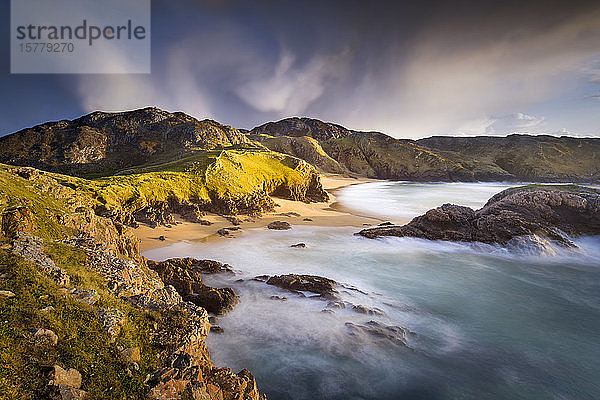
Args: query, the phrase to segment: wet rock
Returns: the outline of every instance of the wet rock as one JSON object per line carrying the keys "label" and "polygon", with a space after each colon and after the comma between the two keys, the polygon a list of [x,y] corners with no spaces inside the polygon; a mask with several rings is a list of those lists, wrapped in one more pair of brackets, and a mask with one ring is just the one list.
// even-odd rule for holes
{"label": "wet rock", "polygon": [[210,260],[198,260],[191,258],[182,258],[180,259],[171,259],[160,262],[155,262],[148,259],[148,267],[157,272],[166,285],[172,285],[183,298],[185,301],[190,301],[199,306],[214,314],[223,314],[232,309],[237,303],[239,298],[232,288],[212,288],[202,283],[202,274],[217,273],[222,272],[229,273],[233,273],[232,269],[229,265]]}
{"label": "wet rock", "polygon": [[350,335],[358,339],[362,339],[364,335],[368,335],[377,339],[382,339],[404,347],[409,347],[407,339],[407,335],[415,335],[406,328],[395,326],[388,326],[375,321],[370,321],[364,324],[357,324],[349,322],[345,323],[346,326]]}
{"label": "wet rock", "polygon": [[492,197],[485,206],[476,211],[471,208],[449,204],[430,210],[403,226],[387,226],[364,229],[357,234],[370,238],[389,236],[410,236],[433,240],[492,243],[507,244],[516,237],[536,235],[559,243],[566,246],[575,246],[566,235],[600,235],[600,190],[575,185],[557,186],[529,185],[524,187],[508,189]]}
{"label": "wet rock", "polygon": [[325,309],[321,310],[321,313],[330,314],[334,314],[336,313],[332,310],[328,309]]}
{"label": "wet rock", "polygon": [[219,319],[217,317],[213,316],[209,316],[209,318],[208,319],[211,324],[217,324],[219,323]]}
{"label": "wet rock", "polygon": [[286,301],[288,300],[287,297],[283,296],[272,295],[271,297],[270,295],[270,299],[273,300]]}
{"label": "wet rock", "polygon": [[276,221],[269,223],[267,226],[268,229],[275,230],[286,230],[291,229],[291,225],[287,222],[283,221]]}
{"label": "wet rock", "polygon": [[303,221],[308,221],[306,222],[314,221],[310,218],[304,218]]}
{"label": "wet rock", "polygon": [[384,315],[383,311],[377,308],[369,308],[362,305],[353,305],[352,310],[358,313],[369,315]]}
{"label": "wet rock", "polygon": [[163,235],[162,235],[158,237],[158,240],[161,241],[165,241],[166,239],[167,238]]}
{"label": "wet rock", "polygon": [[204,226],[209,226],[213,224],[211,221],[202,219],[197,222]]}
{"label": "wet rock", "polygon": [[227,236],[231,233],[226,229],[222,228],[223,229],[219,229],[216,233],[221,236]]}
{"label": "wet rock", "polygon": [[306,244],[304,243],[296,243],[298,244],[294,244],[289,247],[296,248],[306,248]]}
{"label": "wet rock", "polygon": [[6,290],[0,290],[0,297],[10,298],[14,298],[16,296],[13,292]]}
{"label": "wet rock", "polygon": [[212,325],[210,329],[210,332],[220,334],[224,333],[224,329],[221,326],[217,325]]}
{"label": "wet rock", "polygon": [[64,369],[58,365],[54,365],[53,370],[50,375],[50,384],[54,386],[64,385],[70,387],[78,389],[81,386],[82,378],[81,374],[75,369]]}
{"label": "wet rock", "polygon": [[338,284],[330,279],[318,276],[310,275],[303,275],[290,274],[286,275],[271,276],[266,282],[267,284],[279,287],[294,292],[302,292],[306,291],[318,294],[322,298],[334,299],[339,292],[334,287]]}
{"label": "wet rock", "polygon": [[332,300],[334,301],[329,301],[327,305],[329,308],[336,309],[342,309],[346,308],[346,304],[342,301],[338,300]]}
{"label": "wet rock", "polygon": [[43,340],[47,341],[53,345],[56,345],[58,341],[58,337],[52,330],[40,328],[41,329],[36,330],[33,336],[37,339]]}

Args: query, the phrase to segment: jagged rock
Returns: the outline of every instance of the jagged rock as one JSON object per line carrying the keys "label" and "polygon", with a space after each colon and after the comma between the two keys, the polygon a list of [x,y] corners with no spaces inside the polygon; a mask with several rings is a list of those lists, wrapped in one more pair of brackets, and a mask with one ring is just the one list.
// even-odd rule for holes
{"label": "jagged rock", "polygon": [[6,290],[0,290],[0,297],[11,298],[15,297],[16,296],[13,292]]}
{"label": "jagged rock", "polygon": [[286,275],[271,276],[266,282],[267,284],[279,287],[294,292],[301,292],[306,291],[318,294],[321,298],[335,299],[338,293],[334,286],[338,286],[336,282],[330,279],[318,276],[310,275],[303,275],[290,274]]}
{"label": "jagged rock", "polygon": [[438,240],[493,243],[507,244],[515,237],[535,235],[547,238],[568,246],[573,245],[566,235],[600,235],[600,190],[576,186],[561,187],[533,185],[527,187],[508,189],[491,198],[485,206],[475,212],[470,208],[449,204],[430,210],[403,226],[390,226],[370,228],[362,230],[357,234],[370,238],[386,236],[410,236],[434,240]]}
{"label": "jagged rock", "polygon": [[288,300],[287,297],[283,296],[272,295],[271,297],[270,295],[270,299],[275,300],[283,301],[287,301]]}
{"label": "jagged rock", "polygon": [[291,229],[291,225],[287,222],[283,221],[276,221],[269,223],[267,226],[268,229],[275,230],[286,230]]}
{"label": "jagged rock", "polygon": [[58,341],[58,337],[52,330],[40,328],[34,333],[34,337],[46,340],[51,343],[51,344],[56,345]]}
{"label": "jagged rock", "polygon": [[294,244],[289,247],[296,248],[306,248],[306,244],[304,243],[296,243],[298,244]]}
{"label": "jagged rock", "polygon": [[32,233],[34,228],[34,222],[33,217],[29,208],[25,206],[12,206],[14,207],[9,207],[3,210],[2,214],[0,214],[1,236],[10,238],[14,237],[19,233]]}
{"label": "jagged rock", "polygon": [[78,370],[72,368],[66,370],[58,365],[54,365],[50,377],[50,385],[56,386],[63,385],[78,389],[81,385],[82,377]]}
{"label": "jagged rock", "polygon": [[161,278],[166,284],[174,286],[177,291],[184,299],[204,308],[208,311],[215,314],[222,314],[232,309],[237,303],[239,298],[232,288],[214,288],[207,286],[202,283],[202,274],[207,273],[217,273],[221,272],[232,273],[232,269],[229,265],[209,260],[198,260],[190,258],[184,258],[182,259],[171,259],[160,262],[155,262],[148,259],[148,266],[159,274]]}
{"label": "jagged rock", "polygon": [[216,233],[221,236],[228,236],[230,232],[229,231],[229,230],[222,228],[223,229],[219,229]]}
{"label": "jagged rock", "polygon": [[95,304],[99,299],[99,295],[96,290],[92,289],[82,289],[78,290],[73,291],[75,292],[70,293],[76,300],[86,304],[91,305]]}

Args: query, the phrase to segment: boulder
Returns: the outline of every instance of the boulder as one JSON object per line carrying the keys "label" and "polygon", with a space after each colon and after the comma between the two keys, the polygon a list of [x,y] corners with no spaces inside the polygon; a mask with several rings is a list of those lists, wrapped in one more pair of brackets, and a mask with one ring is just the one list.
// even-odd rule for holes
{"label": "boulder", "polygon": [[276,221],[269,223],[267,226],[268,229],[275,230],[286,230],[291,229],[291,225],[287,222],[283,221]]}
{"label": "boulder", "polygon": [[50,377],[50,384],[54,386],[58,386],[63,385],[77,389],[81,387],[82,377],[78,370],[72,368],[68,369],[64,369],[58,365],[54,365]]}
{"label": "boulder", "polygon": [[305,275],[289,274],[285,275],[271,276],[266,282],[267,284],[275,286],[294,292],[301,292],[306,291],[318,294],[320,297],[328,299],[335,299],[338,293],[335,287],[337,283],[330,279],[318,276],[310,275]]}
{"label": "boulder", "polygon": [[358,234],[368,238],[374,238],[388,236],[408,236],[434,240],[507,244],[516,237],[535,235],[552,240],[567,246],[573,246],[567,235],[573,236],[582,235],[600,235],[600,190],[573,185],[557,186],[530,185],[525,187],[508,189],[492,197],[485,206],[476,211],[470,208],[446,203],[440,207],[430,210],[403,226],[380,226],[361,230]]}
{"label": "boulder", "polygon": [[233,273],[232,269],[229,265],[210,260],[198,260],[191,258],[182,258],[180,259],[171,259],[160,262],[155,262],[148,259],[148,266],[159,274],[160,278],[164,281],[165,285],[172,285],[185,301],[190,301],[199,306],[204,308],[209,312],[219,315],[231,310],[237,304],[239,297],[231,288],[212,288],[202,283],[202,274],[221,273]]}

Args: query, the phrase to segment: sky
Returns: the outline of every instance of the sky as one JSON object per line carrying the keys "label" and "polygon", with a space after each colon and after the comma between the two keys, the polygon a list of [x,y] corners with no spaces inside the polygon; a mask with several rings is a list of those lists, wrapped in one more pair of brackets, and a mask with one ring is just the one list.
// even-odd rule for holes
{"label": "sky", "polygon": [[505,135],[515,132],[600,137],[600,1],[453,1],[443,0],[405,1],[323,0],[319,1],[152,0],[151,28],[151,74],[10,74],[10,1],[0,0],[1,35],[6,38],[0,42],[0,136],[50,120],[71,119],[95,110],[118,111],[154,106],[170,111],[183,111],[199,119],[209,118],[242,129],[293,116],[305,116],[338,123],[351,129],[383,132],[398,138],[420,138],[435,135]]}

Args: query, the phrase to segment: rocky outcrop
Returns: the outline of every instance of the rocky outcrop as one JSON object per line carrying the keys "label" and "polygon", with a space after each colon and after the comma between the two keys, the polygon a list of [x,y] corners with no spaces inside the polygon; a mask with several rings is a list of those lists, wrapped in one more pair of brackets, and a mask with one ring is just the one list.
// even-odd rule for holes
{"label": "rocky outcrop", "polygon": [[323,122],[316,119],[308,118],[298,118],[297,117],[284,119],[276,122],[269,122],[260,126],[256,127],[250,131],[250,134],[264,134],[279,137],[283,136],[294,137],[301,137],[306,136],[314,138],[320,141],[324,140],[344,138],[352,134],[353,132],[339,125]]}
{"label": "rocky outcrop", "polygon": [[209,260],[198,260],[190,258],[180,258],[157,262],[148,259],[148,265],[152,270],[156,271],[165,284],[173,286],[185,301],[189,301],[205,309],[209,312],[218,315],[223,314],[232,309],[239,300],[239,296],[230,288],[216,288],[210,287],[202,283],[202,274],[227,273],[234,273],[229,265]]}
{"label": "rocky outcrop", "polygon": [[538,235],[566,245],[573,245],[567,236],[588,235],[600,235],[600,190],[576,186],[550,186],[532,185],[527,187],[509,189],[495,196],[482,208],[476,211],[470,208],[449,204],[430,210],[423,215],[415,218],[409,223],[403,226],[382,226],[362,230],[358,234],[368,238],[374,238],[388,236],[408,236],[434,240],[493,243],[507,244],[514,238],[531,235]]}

